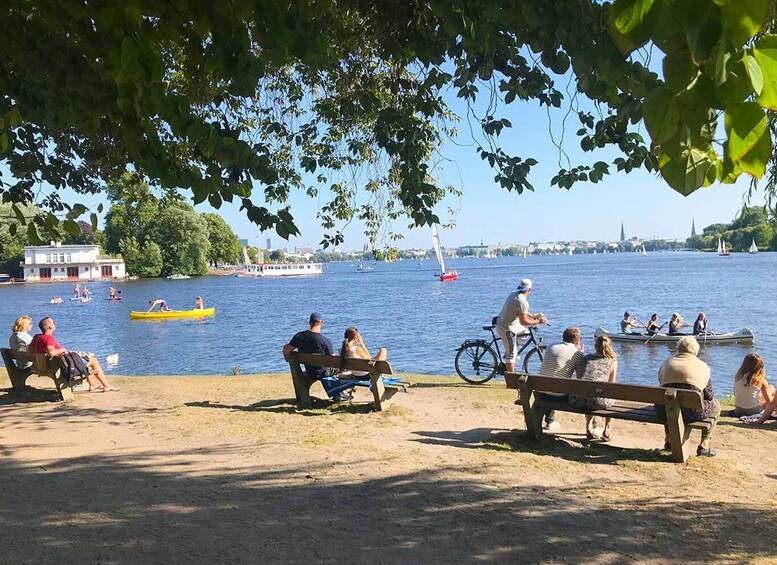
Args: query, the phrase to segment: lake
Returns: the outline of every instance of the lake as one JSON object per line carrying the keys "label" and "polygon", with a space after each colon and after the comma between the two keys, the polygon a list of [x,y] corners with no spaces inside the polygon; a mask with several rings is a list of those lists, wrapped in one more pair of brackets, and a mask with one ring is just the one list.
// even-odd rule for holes
{"label": "lake", "polygon": [[[489,323],[520,278],[530,277],[536,286],[530,298],[532,312],[542,311],[553,324],[541,330],[546,344],[557,342],[565,326],[576,325],[584,332],[586,351],[592,351],[593,331],[600,326],[616,332],[625,309],[645,321],[655,311],[664,322],[676,310],[691,323],[700,310],[710,318],[709,330],[719,333],[749,327],[756,333],[755,345],[716,345],[703,348],[700,356],[711,366],[717,393],[731,392],[733,375],[746,352],[757,351],[765,358],[768,375],[777,364],[777,332],[770,322],[776,290],[777,253],[742,254],[720,257],[714,254],[669,252],[644,255],[636,253],[450,260],[450,267],[459,270],[460,280],[443,283],[436,278],[437,266],[432,260],[377,263],[371,272],[357,272],[355,264],[326,264],[322,276],[284,279],[254,279],[216,276],[174,281],[164,279],[114,282],[124,301],[107,301],[109,282],[88,283],[95,299],[85,304],[70,301],[72,283],[0,285],[0,325],[9,332],[15,318],[26,313],[36,321],[49,314],[57,321],[56,336],[65,348],[94,351],[103,361],[107,354],[117,353],[120,361],[108,372],[127,375],[189,375],[231,374],[236,367],[242,373],[287,372],[281,353],[282,347],[295,332],[306,328],[309,312],[319,311],[325,319],[324,330],[338,349],[345,327],[358,327],[371,351],[387,346],[392,366],[399,372],[452,375],[456,348],[464,339],[488,336],[480,327]],[[660,363],[672,353],[665,344],[617,344],[620,382],[654,384]],[[174,309],[189,309],[198,295],[218,312],[215,317],[202,320],[130,321],[129,310],[146,310],[149,299],[165,298]],[[52,296],[63,296],[65,304],[50,305]]]}

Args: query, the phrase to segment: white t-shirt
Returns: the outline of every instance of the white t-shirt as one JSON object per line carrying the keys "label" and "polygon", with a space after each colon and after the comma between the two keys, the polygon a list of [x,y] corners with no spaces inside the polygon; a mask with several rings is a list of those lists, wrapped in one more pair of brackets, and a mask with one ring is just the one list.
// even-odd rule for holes
{"label": "white t-shirt", "polygon": [[515,291],[508,296],[503,305],[498,318],[497,327],[505,331],[510,331],[517,335],[527,333],[527,328],[522,325],[519,317],[520,313],[529,313],[529,304],[525,293]]}

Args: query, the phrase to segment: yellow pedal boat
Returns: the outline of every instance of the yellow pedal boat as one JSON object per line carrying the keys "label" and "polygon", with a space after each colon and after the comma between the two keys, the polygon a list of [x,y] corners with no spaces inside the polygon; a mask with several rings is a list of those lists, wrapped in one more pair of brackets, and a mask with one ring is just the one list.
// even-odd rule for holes
{"label": "yellow pedal boat", "polygon": [[207,309],[202,309],[175,311],[156,311],[148,312],[130,311],[129,315],[131,319],[166,319],[189,318],[198,318],[207,317],[215,315],[215,308],[205,308]]}

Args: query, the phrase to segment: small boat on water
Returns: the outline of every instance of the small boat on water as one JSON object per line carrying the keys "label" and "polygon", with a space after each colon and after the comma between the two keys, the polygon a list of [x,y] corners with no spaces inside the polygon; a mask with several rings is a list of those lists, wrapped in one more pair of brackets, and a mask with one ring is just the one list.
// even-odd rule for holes
{"label": "small boat on water", "polygon": [[755,243],[754,239],[753,239],[750,247],[748,252],[751,254],[755,254],[759,252],[759,251]]}
{"label": "small boat on water", "polygon": [[361,264],[356,268],[357,272],[368,272],[373,271],[373,267],[366,265]]}
{"label": "small boat on water", "polygon": [[726,249],[725,241],[723,241],[720,237],[718,240],[718,255],[721,256],[729,256],[731,252]]}
{"label": "small boat on water", "polygon": [[[652,336],[645,334],[631,334],[613,333],[602,328],[595,330],[594,336],[608,336],[612,341],[619,342],[645,343],[648,339],[651,343],[676,343],[685,335],[673,335],[659,334]],[[736,332],[732,332],[716,334],[709,333],[701,335],[694,336],[700,344],[723,343],[752,343],[754,340],[754,332],[748,328],[744,328]]]}
{"label": "small boat on water", "polygon": [[172,274],[165,277],[169,280],[181,280],[190,279],[191,277],[187,275],[183,274]]}
{"label": "small boat on water", "polygon": [[458,274],[456,270],[446,271],[445,265],[438,233],[436,225],[432,225],[432,238],[434,250],[440,267],[441,273],[438,278],[442,281],[450,281],[458,279]]}
{"label": "small boat on water", "polygon": [[215,308],[208,308],[206,309],[202,309],[175,311],[155,311],[149,312],[131,311],[129,314],[131,319],[141,320],[144,319],[169,319],[196,318],[209,317],[215,315]]}

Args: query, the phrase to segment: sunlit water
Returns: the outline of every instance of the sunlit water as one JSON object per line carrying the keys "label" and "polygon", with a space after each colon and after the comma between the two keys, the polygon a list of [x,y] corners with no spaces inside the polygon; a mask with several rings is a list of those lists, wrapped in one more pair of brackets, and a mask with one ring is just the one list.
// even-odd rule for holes
{"label": "sunlit water", "polygon": [[[325,318],[324,332],[338,347],[344,329],[351,324],[360,329],[369,348],[388,347],[391,364],[399,372],[454,375],[453,360],[457,346],[466,338],[487,337],[480,327],[490,322],[521,277],[531,277],[536,285],[530,300],[533,312],[543,311],[553,324],[541,332],[547,344],[559,340],[564,327],[575,324],[584,331],[586,350],[591,351],[593,331],[600,326],[615,331],[625,309],[645,320],[655,310],[664,322],[675,309],[691,322],[699,310],[707,313],[712,331],[723,332],[750,327],[757,337],[754,346],[718,345],[705,347],[700,356],[711,365],[717,392],[730,392],[732,376],[745,353],[755,350],[765,357],[768,372],[777,366],[777,332],[772,323],[777,253],[735,254],[726,258],[700,253],[655,253],[644,256],[632,253],[518,258],[451,260],[450,265],[461,273],[458,281],[442,283],[435,278],[436,264],[430,260],[375,264],[372,272],[358,272],[351,263],[327,264],[322,276],[284,280],[208,277],[179,281],[155,280],[115,283],[125,300],[118,302],[107,301],[108,283],[89,283],[96,299],[85,305],[69,301],[73,285],[61,283],[0,286],[0,324],[9,331],[16,316],[29,313],[36,321],[49,314],[57,320],[57,338],[66,348],[95,351],[101,359],[116,352],[120,360],[110,371],[126,375],[231,374],[236,366],[243,373],[287,371],[280,350],[293,333],[305,328],[310,311],[319,311]],[[671,352],[664,344],[617,344],[620,382],[654,383],[659,365]],[[174,309],[190,308],[197,295],[202,295],[207,306],[216,306],[217,316],[202,320],[130,321],[128,311],[146,309],[148,299],[166,298]],[[48,304],[53,295],[65,297],[65,304]]]}

